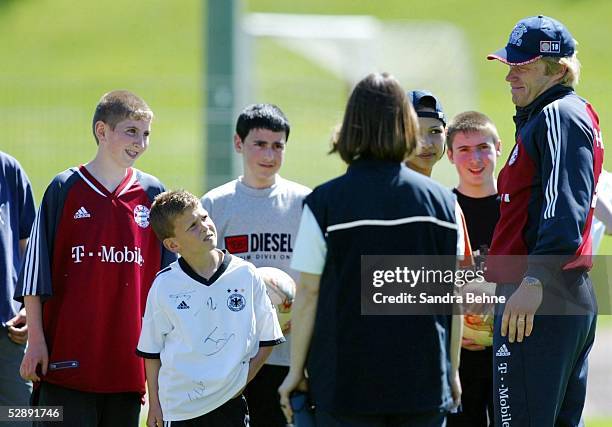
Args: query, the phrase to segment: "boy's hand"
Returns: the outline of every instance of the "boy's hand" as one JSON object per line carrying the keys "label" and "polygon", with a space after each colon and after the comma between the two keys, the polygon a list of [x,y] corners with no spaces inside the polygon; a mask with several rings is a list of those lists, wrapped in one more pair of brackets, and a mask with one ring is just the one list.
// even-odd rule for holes
{"label": "boy's hand", "polygon": [[28,335],[27,332],[26,313],[25,309],[21,309],[18,314],[8,321],[6,323],[8,334],[9,339],[15,343],[21,345],[26,343]]}
{"label": "boy's hand", "polygon": [[474,340],[466,338],[462,338],[462,348],[463,348],[470,351],[480,351],[485,349],[487,347],[485,347],[481,345],[475,344]]}
{"label": "boy's hand", "polygon": [[290,333],[291,329],[291,320],[288,320],[283,326],[282,324],[281,330],[283,334],[283,335],[287,335]]}
{"label": "boy's hand", "polygon": [[453,409],[458,408],[461,403],[462,386],[461,385],[460,378],[458,370],[452,375],[451,382],[451,390],[453,401]]}
{"label": "boy's hand", "polygon": [[46,375],[48,366],[48,350],[44,339],[40,340],[42,341],[32,340],[29,342],[20,367],[20,374],[23,379],[33,381],[41,381],[37,373],[37,368],[40,363],[42,375]]}
{"label": "boy's hand", "polygon": [[162,410],[159,404],[149,401],[149,409],[146,423],[147,427],[163,427],[163,415]]}

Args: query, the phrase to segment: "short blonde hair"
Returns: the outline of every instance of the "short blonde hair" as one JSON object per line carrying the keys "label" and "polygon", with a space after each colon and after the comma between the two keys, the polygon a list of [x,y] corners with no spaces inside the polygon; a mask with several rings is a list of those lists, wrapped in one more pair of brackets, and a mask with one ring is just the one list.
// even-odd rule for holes
{"label": "short blonde hair", "polygon": [[447,147],[451,152],[453,149],[453,140],[458,133],[480,133],[489,136],[492,140],[491,142],[495,144],[500,141],[498,130],[492,120],[486,115],[480,112],[474,111],[466,111],[459,114],[452,118],[447,129],[447,137],[446,141]]}
{"label": "short blonde hair", "polygon": [[577,51],[572,56],[559,58],[546,56],[541,58],[546,67],[545,71],[546,75],[551,75],[556,73],[564,66],[566,70],[564,75],[560,82],[562,85],[574,88],[578,85],[580,76],[581,65],[577,57]]}
{"label": "short blonde hair", "polygon": [[138,120],[152,120],[154,115],[151,109],[144,100],[132,92],[125,90],[116,90],[104,94],[97,105],[93,116],[92,127],[93,133],[98,145],[99,143],[95,128],[98,121],[101,121],[107,124],[114,130],[117,124],[122,121],[127,119]]}
{"label": "short blonde hair", "polygon": [[150,222],[154,232],[159,240],[163,242],[167,238],[175,236],[174,227],[176,218],[184,213],[188,209],[193,209],[200,206],[200,200],[194,195],[184,190],[177,190],[173,191],[166,191],[157,195],[152,204],[149,217]]}

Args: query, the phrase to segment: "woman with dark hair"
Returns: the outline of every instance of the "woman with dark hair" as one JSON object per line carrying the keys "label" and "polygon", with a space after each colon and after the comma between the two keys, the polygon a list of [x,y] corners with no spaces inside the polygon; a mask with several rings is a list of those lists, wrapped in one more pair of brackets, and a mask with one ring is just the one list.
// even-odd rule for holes
{"label": "woman with dark hair", "polygon": [[306,199],[292,261],[292,268],[302,272],[293,308],[291,369],[279,390],[282,408],[290,419],[289,396],[304,379],[304,370],[308,371],[308,386],[316,408],[316,420],[318,426],[443,426],[446,412],[458,402],[460,392],[457,370],[461,322],[452,322],[449,315],[405,316],[367,316],[361,314],[361,256],[366,255],[456,255],[463,240],[456,202],[450,191],[406,167],[403,162],[416,146],[417,117],[397,79],[385,73],[369,75],[358,83],[349,98],[342,124],[332,148],[349,165],[346,174],[318,186]]}

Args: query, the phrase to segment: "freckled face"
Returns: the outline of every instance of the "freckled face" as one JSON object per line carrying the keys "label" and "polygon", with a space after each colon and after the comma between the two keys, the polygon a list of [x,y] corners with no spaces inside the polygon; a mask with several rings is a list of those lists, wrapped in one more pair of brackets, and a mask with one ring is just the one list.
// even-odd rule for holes
{"label": "freckled face", "polygon": [[131,167],[135,162],[144,152],[148,148],[151,129],[151,121],[147,119],[139,120],[126,119],[120,122],[112,129],[110,125],[100,122],[103,126],[101,134],[98,134],[99,143],[103,149],[107,151],[111,159],[119,166],[125,168]]}
{"label": "freckled face", "polygon": [[452,145],[453,149],[448,151],[449,160],[455,165],[461,181],[466,185],[473,187],[478,187],[494,179],[494,172],[497,158],[500,154],[499,149],[499,143],[494,142],[491,136],[478,132],[459,132],[454,136]]}

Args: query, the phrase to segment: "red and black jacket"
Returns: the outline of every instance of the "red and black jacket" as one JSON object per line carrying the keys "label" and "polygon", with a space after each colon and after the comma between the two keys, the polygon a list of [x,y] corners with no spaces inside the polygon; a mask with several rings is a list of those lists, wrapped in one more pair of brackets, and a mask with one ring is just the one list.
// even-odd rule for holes
{"label": "red and black jacket", "polygon": [[518,108],[514,118],[516,125],[516,143],[498,179],[498,189],[501,199],[500,218],[494,233],[488,265],[488,280],[500,283],[518,283],[526,275],[539,279],[545,285],[559,271],[587,271],[591,266],[591,244],[590,231],[596,194],[596,188],[603,161],[603,146],[598,116],[590,104],[579,96],[569,87],[556,85],[546,91],[527,107]]}

